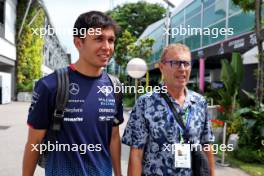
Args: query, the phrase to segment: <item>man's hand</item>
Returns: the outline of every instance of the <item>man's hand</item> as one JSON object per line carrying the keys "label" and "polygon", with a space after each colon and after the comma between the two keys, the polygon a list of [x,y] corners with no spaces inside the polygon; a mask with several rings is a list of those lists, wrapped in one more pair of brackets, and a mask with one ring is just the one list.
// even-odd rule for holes
{"label": "man's hand", "polygon": [[[214,158],[212,150],[212,146],[210,145],[209,149],[211,150],[207,151],[209,150],[205,151],[204,149],[204,151],[207,157],[209,162],[210,172],[210,176],[214,176],[215,174],[215,165]],[[208,150],[208,147],[207,148]]]}
{"label": "man's hand", "polygon": [[142,163],[143,153],[143,149],[139,149],[132,147],[130,149],[130,154],[128,168],[128,176],[141,176],[142,172]]}
{"label": "man's hand", "polygon": [[34,174],[37,163],[39,156],[39,151],[34,150],[34,146],[41,143],[46,133],[46,130],[38,130],[31,128],[29,128],[27,143],[26,142],[25,148],[23,160],[22,176],[33,176]]}
{"label": "man's hand", "polygon": [[114,175],[117,176],[121,176],[121,144],[119,131],[119,127],[113,127],[112,129],[112,133],[110,147],[110,151],[113,165]]}

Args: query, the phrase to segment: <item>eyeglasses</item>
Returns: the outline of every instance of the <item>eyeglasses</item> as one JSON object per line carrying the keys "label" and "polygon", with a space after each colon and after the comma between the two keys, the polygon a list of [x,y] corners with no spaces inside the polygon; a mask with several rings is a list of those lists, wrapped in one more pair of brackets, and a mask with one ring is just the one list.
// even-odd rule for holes
{"label": "eyeglasses", "polygon": [[171,68],[178,69],[182,66],[180,65],[183,65],[185,69],[189,69],[191,65],[191,61],[176,60],[169,60],[165,61],[165,60],[161,62],[165,64],[167,63],[170,63]]}

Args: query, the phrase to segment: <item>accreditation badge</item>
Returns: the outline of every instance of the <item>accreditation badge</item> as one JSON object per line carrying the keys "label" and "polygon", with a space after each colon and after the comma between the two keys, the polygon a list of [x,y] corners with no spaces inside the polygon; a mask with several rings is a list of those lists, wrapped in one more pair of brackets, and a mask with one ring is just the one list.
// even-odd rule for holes
{"label": "accreditation badge", "polygon": [[172,144],[174,145],[175,161],[175,167],[178,168],[191,168],[191,157],[190,144]]}

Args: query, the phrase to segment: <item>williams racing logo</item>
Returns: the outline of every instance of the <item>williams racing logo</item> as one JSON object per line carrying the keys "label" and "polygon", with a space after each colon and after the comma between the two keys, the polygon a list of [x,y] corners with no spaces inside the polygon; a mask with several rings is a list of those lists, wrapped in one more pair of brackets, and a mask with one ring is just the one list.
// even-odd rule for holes
{"label": "williams racing logo", "polygon": [[113,91],[113,90],[112,86],[97,86],[99,90],[96,92],[99,93],[101,92],[102,93],[106,96],[110,95]]}

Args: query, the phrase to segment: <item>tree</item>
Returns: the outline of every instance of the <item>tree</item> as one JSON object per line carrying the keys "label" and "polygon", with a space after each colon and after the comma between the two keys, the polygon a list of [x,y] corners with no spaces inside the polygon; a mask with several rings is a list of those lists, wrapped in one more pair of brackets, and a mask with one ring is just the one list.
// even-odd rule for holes
{"label": "tree", "polygon": [[252,11],[254,10],[255,12],[255,30],[256,34],[258,51],[259,55],[258,54],[259,60],[257,72],[257,79],[256,94],[256,98],[255,103],[257,108],[260,108],[260,106],[263,100],[264,78],[264,56],[262,44],[264,39],[262,35],[261,37],[262,21],[261,13],[262,7],[262,0],[242,0],[244,1],[236,0],[232,0],[234,3],[235,4],[240,6],[245,12]]}
{"label": "tree", "polygon": [[126,58],[128,50],[128,46],[135,42],[136,41],[136,37],[132,36],[130,32],[128,30],[124,30],[121,35],[117,40],[117,42],[115,50],[115,60],[119,65],[124,66],[126,63]]}
{"label": "tree", "polygon": [[132,44],[128,46],[128,59],[131,59],[137,57],[144,59],[148,64],[150,62],[149,58],[150,58],[152,51],[152,47],[155,41],[154,39],[150,38],[139,39],[139,44]]}
{"label": "tree", "polygon": [[122,30],[121,33],[116,37],[118,38],[116,43],[115,54],[114,56],[116,63],[122,67],[124,67],[127,62],[128,49],[127,46],[133,44],[146,28],[151,24],[161,19],[166,12],[165,8],[158,4],[152,4],[142,1],[135,3],[127,3],[121,6],[118,6],[112,10],[106,13],[113,18],[120,26]]}
{"label": "tree", "polygon": [[[149,60],[152,52],[152,47],[155,41],[154,39],[150,38],[139,39],[139,44],[132,44],[128,46],[128,58],[131,59],[137,57],[144,59],[148,64],[151,61]],[[146,75],[146,88],[149,84],[149,72],[147,72]]]}
{"label": "tree", "polygon": [[140,1],[136,3],[127,3],[121,6],[118,6],[112,10],[107,12],[107,14],[111,16],[113,19],[117,21],[117,22],[123,30],[127,30],[134,36],[138,38],[147,27],[151,24],[163,18],[164,15],[166,11],[164,7],[163,7],[159,4],[152,4],[142,1]]}
{"label": "tree", "polygon": [[[41,76],[41,70],[43,47],[44,40],[41,36],[33,34],[32,29],[42,28],[44,25],[45,17],[45,13],[37,1],[33,2],[29,11],[20,37],[17,36],[17,56],[16,71],[17,91],[32,91],[34,82],[37,78],[38,80]],[[21,25],[23,17],[25,13],[28,1],[26,0],[21,0],[17,7],[17,21],[16,26],[18,31]],[[37,13],[39,13],[33,21],[32,20]],[[33,23],[30,24],[31,20]]]}
{"label": "tree", "polygon": [[221,98],[220,102],[222,115],[221,116],[221,120],[223,120],[228,123],[228,126],[232,127],[232,123],[236,120],[236,116],[235,118],[234,113],[235,112],[237,103],[236,103],[238,92],[239,94],[240,85],[242,81],[244,72],[243,65],[241,57],[239,53],[233,53],[232,55],[232,59],[231,64],[225,59],[221,61],[222,66],[221,73],[220,78],[221,76],[221,80],[224,84],[224,88],[218,91],[219,94]]}
{"label": "tree", "polygon": [[222,101],[220,102],[223,107],[224,105],[224,107],[228,113],[232,114],[234,110],[236,105],[236,101],[241,82],[242,82],[244,70],[243,69],[243,65],[241,57],[239,53],[233,53],[232,55],[232,59],[231,64],[225,59],[221,61],[222,66],[221,73],[220,78],[221,76],[221,80],[224,84],[224,89],[219,91]]}

